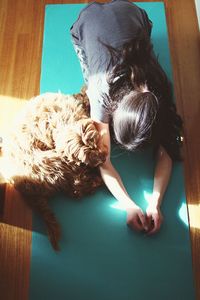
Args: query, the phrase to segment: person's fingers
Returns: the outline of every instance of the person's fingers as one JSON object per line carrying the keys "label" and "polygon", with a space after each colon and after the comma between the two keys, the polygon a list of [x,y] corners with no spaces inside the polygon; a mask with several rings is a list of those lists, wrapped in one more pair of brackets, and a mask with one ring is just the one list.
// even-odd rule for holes
{"label": "person's fingers", "polygon": [[159,231],[159,230],[161,226],[162,221],[161,218],[157,217],[159,216],[155,216],[151,219],[153,220],[153,224],[152,228],[148,233],[148,235],[150,235],[154,234]]}
{"label": "person's fingers", "polygon": [[143,230],[143,228],[142,224],[139,219],[137,215],[133,216],[135,217],[131,216],[128,216],[127,221],[127,225],[132,229],[137,230],[135,231],[139,231]]}
{"label": "person's fingers", "polygon": [[127,214],[127,224],[130,228],[132,224],[132,215]]}
{"label": "person's fingers", "polygon": [[146,216],[142,213],[144,212],[139,212],[138,215],[138,217],[142,225],[143,229],[145,229],[147,232],[148,228],[148,223],[146,219]]}
{"label": "person's fingers", "polygon": [[152,216],[150,215],[146,215],[146,220],[148,228],[148,230],[149,232],[152,228],[152,222],[153,224]]}
{"label": "person's fingers", "polygon": [[129,220],[127,223],[128,226],[132,229],[133,229],[137,231],[141,231],[143,228],[141,222],[140,224],[136,218],[133,219]]}
{"label": "person's fingers", "polygon": [[132,224],[135,229],[139,231],[142,231],[143,230],[143,226],[142,223],[141,223],[139,218],[138,217],[137,215],[132,221]]}

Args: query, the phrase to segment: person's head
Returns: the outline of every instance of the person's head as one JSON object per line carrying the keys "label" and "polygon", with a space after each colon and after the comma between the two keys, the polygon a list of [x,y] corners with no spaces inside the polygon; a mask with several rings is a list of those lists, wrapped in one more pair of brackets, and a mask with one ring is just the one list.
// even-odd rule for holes
{"label": "person's head", "polygon": [[158,119],[157,117],[159,108],[158,101],[155,95],[148,91],[131,91],[128,95],[124,96],[113,113],[113,129],[116,142],[120,144],[124,148],[132,151],[144,148],[146,146],[151,144],[155,146],[157,144],[158,136],[157,123]]}

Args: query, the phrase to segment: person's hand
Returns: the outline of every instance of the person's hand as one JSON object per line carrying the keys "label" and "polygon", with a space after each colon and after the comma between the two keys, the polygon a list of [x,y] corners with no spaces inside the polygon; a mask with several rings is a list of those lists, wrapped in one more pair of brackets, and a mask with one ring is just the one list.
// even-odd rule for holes
{"label": "person's hand", "polygon": [[148,225],[145,214],[144,214],[142,210],[139,206],[135,205],[126,209],[127,213],[127,225],[131,228],[136,230],[137,231],[144,231],[142,230],[148,231]]}
{"label": "person's hand", "polygon": [[162,224],[163,220],[163,216],[160,210],[161,209],[150,204],[149,205],[146,210],[146,217],[148,229],[148,235],[154,234],[154,233],[158,232]]}

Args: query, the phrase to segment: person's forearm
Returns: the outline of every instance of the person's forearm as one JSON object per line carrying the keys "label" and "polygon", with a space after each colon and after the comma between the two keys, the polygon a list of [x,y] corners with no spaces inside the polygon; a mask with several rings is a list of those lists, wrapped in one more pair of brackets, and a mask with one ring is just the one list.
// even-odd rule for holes
{"label": "person's forearm", "polygon": [[128,208],[135,206],[136,206],[135,202],[130,198],[126,190],[118,173],[114,167],[113,166],[111,162],[106,162],[105,164],[100,167],[100,170],[102,178],[104,182],[110,191],[117,200],[122,204],[125,209]]}
{"label": "person's forearm", "polygon": [[164,148],[160,146],[157,156],[157,161],[155,171],[154,179],[153,194],[151,200],[149,201],[149,205],[153,205],[155,207],[160,207],[165,192],[170,178],[172,167],[172,161],[171,159]]}

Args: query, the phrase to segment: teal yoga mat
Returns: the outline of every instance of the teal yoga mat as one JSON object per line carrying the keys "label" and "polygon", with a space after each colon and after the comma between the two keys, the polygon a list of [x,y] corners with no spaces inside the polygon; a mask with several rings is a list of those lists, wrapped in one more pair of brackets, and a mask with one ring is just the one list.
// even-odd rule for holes
{"label": "teal yoga mat", "polygon": [[[169,300],[191,300],[195,298],[194,293],[190,241],[187,217],[186,201],[183,178],[183,169],[181,163],[175,163],[170,183],[163,202],[162,209],[165,221],[159,233],[150,237],[132,232],[126,225],[126,214],[124,210],[119,208],[116,201],[106,188],[99,189],[96,194],[85,198],[78,202],[68,199],[61,194],[50,200],[52,209],[56,212],[57,217],[62,226],[61,253],[55,253],[50,246],[43,224],[38,217],[34,215],[33,229],[30,286],[30,300],[37,300],[113,300],[144,300],[148,299]],[[78,60],[74,52],[70,39],[69,30],[71,25],[76,19],[84,4],[71,4],[67,5],[46,5],[43,51],[41,75],[41,93],[48,91],[68,93],[78,92],[83,84],[83,80]],[[144,210],[147,204],[147,200],[152,191],[153,177],[155,162],[152,158],[151,150],[140,153],[126,153],[113,146],[111,160],[121,175],[128,192]],[[156,53],[159,53],[159,59],[170,78],[172,78],[164,7],[162,3],[136,3],[146,10],[154,24],[152,37]]]}

